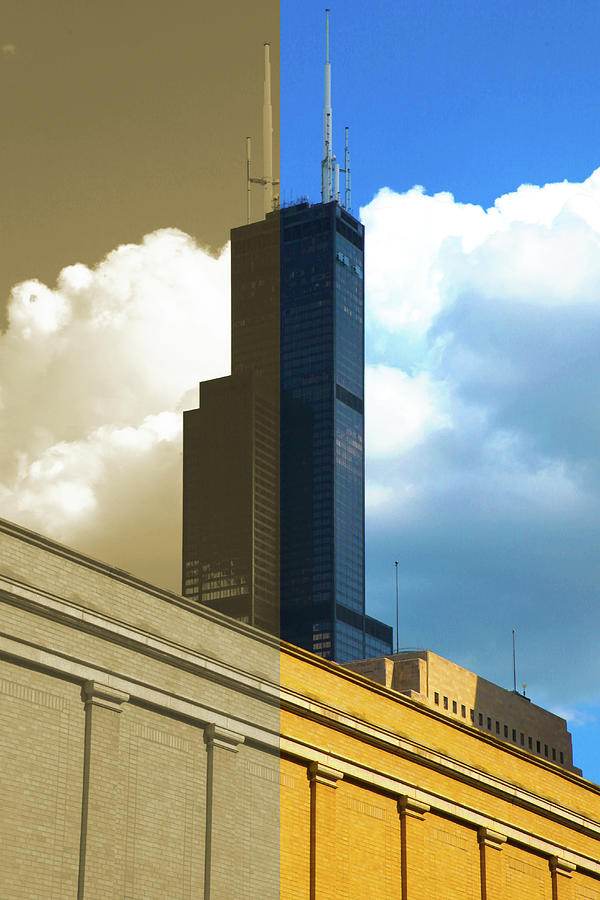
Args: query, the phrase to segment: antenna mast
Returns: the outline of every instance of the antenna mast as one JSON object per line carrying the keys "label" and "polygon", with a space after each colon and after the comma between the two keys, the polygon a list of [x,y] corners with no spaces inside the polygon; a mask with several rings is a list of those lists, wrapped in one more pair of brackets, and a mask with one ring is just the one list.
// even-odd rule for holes
{"label": "antenna mast", "polygon": [[272,122],[271,81],[270,50],[270,44],[265,42],[264,47],[265,54],[264,59],[265,66],[263,112],[263,155],[264,177],[264,216],[273,210],[273,182],[272,159],[272,137],[273,133]]}
{"label": "antenna mast", "polygon": [[273,157],[272,144],[273,138],[272,115],[271,86],[270,42],[264,42],[264,63],[265,67],[263,105],[263,158],[264,174],[262,178],[252,177],[250,173],[251,153],[251,139],[247,137],[246,144],[247,223],[251,222],[251,184],[261,184],[264,188],[263,200],[264,208],[264,216],[273,211],[278,203],[278,198],[274,198],[273,187],[279,184],[278,180],[273,180]]}
{"label": "antenna mast", "polygon": [[329,9],[326,9],[326,57],[324,77],[323,141],[323,156],[321,166],[321,185],[322,202],[327,203],[334,199],[334,191],[338,194],[335,199],[339,199],[339,169],[336,165],[332,150],[332,119],[331,96],[331,67],[329,59]]}
{"label": "antenna mast", "polygon": [[512,629],[512,641],[513,663],[513,690],[515,694],[517,692],[516,679],[516,660],[515,637],[515,631],[516,630]]}
{"label": "antenna mast", "polygon": [[251,155],[251,139],[248,135],[246,139],[246,176],[247,198],[247,223],[249,224],[251,220],[251,184],[252,180],[250,175]]}
{"label": "antenna mast", "polygon": [[345,174],[345,200],[344,204],[346,209],[350,211],[351,207],[351,176],[349,150],[349,127],[345,126],[345,152],[344,169],[342,170]]}

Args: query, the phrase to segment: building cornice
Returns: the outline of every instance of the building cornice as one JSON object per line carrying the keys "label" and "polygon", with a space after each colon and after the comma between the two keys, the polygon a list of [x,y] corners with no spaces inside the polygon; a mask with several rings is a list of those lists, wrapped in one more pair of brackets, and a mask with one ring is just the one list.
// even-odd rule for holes
{"label": "building cornice", "polygon": [[281,641],[281,651],[313,666],[329,672],[334,671],[335,675],[389,699],[398,705],[407,707],[459,731],[474,739],[481,741],[518,758],[569,780],[575,784],[600,795],[600,786],[578,774],[556,763],[534,755],[526,750],[446,715],[425,704],[421,701],[374,681],[368,677],[346,668],[341,664],[326,660],[302,648]]}
{"label": "building cornice", "polygon": [[278,648],[279,644],[278,638],[246,623],[241,622],[197,602],[189,600],[174,592],[160,588],[135,576],[128,572],[112,566],[64,545],[58,543],[44,536],[4,519],[0,519],[0,532],[32,545],[84,568],[148,594],[174,606],[179,607],[203,619],[217,623],[230,630],[245,634],[262,643]]}

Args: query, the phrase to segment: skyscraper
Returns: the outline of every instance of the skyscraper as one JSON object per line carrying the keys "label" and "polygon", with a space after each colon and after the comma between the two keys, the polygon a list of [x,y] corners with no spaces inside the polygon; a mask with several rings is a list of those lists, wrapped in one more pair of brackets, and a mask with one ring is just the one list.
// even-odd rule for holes
{"label": "skyscraper", "polygon": [[[266,214],[265,220],[231,230],[232,312],[232,377],[201,384],[199,409],[184,414],[184,512],[183,593],[271,631],[280,626],[281,637],[338,662],[391,652],[392,628],[365,615],[364,552],[364,228],[339,201],[339,168],[331,151],[330,52],[326,50],[322,203],[301,202]],[[346,202],[349,206],[349,165],[346,151]]]}

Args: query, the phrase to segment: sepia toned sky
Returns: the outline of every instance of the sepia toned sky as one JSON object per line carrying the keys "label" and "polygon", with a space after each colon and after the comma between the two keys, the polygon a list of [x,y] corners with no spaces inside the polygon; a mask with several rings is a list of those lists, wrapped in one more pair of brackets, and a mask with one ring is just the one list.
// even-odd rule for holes
{"label": "sepia toned sky", "polygon": [[[178,227],[204,245],[219,249],[227,240],[230,227],[241,222],[244,209],[245,136],[255,135],[254,154],[260,168],[263,67],[263,41],[272,41],[274,124],[278,123],[279,4],[266,0],[255,3],[207,3],[194,0],[102,0],[101,4],[69,0],[3,0],[0,24],[1,217],[0,234],[0,292],[3,307],[12,285],[31,276],[52,284],[62,266],[75,261],[93,265],[120,243],[137,241],[145,234],[166,226]],[[274,133],[275,160],[278,156],[278,133]]]}

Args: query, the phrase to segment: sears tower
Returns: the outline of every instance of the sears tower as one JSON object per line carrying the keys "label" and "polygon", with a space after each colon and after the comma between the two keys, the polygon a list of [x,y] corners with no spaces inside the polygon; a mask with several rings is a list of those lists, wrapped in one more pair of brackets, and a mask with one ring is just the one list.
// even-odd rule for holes
{"label": "sears tower", "polygon": [[[232,376],[200,384],[200,408],[184,413],[183,594],[279,635],[284,639],[337,662],[391,653],[392,629],[365,614],[364,555],[364,228],[350,213],[350,171],[346,140],[344,203],[340,195],[340,170],[332,151],[331,80],[328,23],[320,203],[301,202],[274,210],[270,151],[265,152],[265,177],[252,180],[248,152],[248,180],[263,184],[265,219],[231,231]],[[266,46],[264,137],[265,149],[270,141],[270,86],[268,50]]]}

